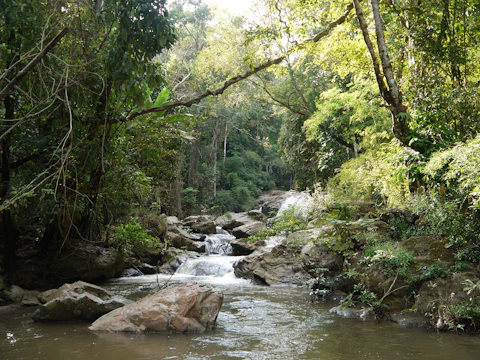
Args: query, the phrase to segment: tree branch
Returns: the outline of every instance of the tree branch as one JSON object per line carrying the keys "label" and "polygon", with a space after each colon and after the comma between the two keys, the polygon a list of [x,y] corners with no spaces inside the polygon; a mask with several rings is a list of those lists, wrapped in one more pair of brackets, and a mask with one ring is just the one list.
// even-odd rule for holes
{"label": "tree branch", "polygon": [[14,79],[10,81],[0,93],[0,100],[7,95],[29,71],[31,71],[35,65],[39,63],[56,44],[67,34],[69,30],[68,28],[65,28],[51,41],[22,69],[14,78]]}
{"label": "tree branch", "polygon": [[273,102],[287,109],[292,112],[304,117],[310,115],[300,110],[295,109],[293,106],[274,97],[272,93],[268,90],[268,88],[264,85],[259,84],[254,81],[252,81],[253,84],[261,88],[270,98]]}
{"label": "tree branch", "polygon": [[367,26],[359,0],[352,0],[355,7],[356,15],[360,25],[364,40],[372,59],[372,62],[376,79],[381,94],[385,101],[390,104],[390,100],[391,96],[385,84],[383,75],[380,68],[380,64],[377,56],[372,42],[368,32],[368,26]]}
{"label": "tree branch", "polygon": [[113,122],[128,121],[145,114],[159,112],[168,111],[178,107],[189,107],[200,102],[202,100],[207,97],[220,95],[231,86],[257,73],[274,65],[278,65],[289,55],[306,47],[307,44],[316,43],[326,36],[337,26],[345,22],[350,12],[353,8],[353,4],[350,4],[339,18],[328,24],[326,28],[312,38],[309,38],[299,44],[294,46],[281,56],[275,59],[269,60],[258,66],[251,69],[243,74],[237,75],[225,81],[221,87],[212,90],[208,90],[194,98],[186,101],[179,101],[157,107],[146,108],[132,113],[126,119],[120,120],[113,120]]}

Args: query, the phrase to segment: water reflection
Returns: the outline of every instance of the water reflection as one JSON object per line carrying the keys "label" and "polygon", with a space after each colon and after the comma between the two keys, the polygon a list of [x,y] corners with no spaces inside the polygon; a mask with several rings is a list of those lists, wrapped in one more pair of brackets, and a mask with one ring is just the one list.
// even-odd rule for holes
{"label": "water reflection", "polygon": [[116,280],[105,284],[109,289],[136,299],[157,290],[158,284],[188,282],[213,283],[225,292],[225,301],[215,330],[202,334],[168,336],[156,334],[121,334],[93,333],[88,330],[89,323],[45,324],[32,323],[30,316],[34,309],[22,309],[6,314],[0,314],[0,333],[4,334],[0,347],[1,360],[34,359],[42,360],[87,359],[117,360],[150,359],[316,359],[334,360],[365,359],[453,359],[478,360],[480,352],[480,338],[476,336],[461,336],[428,332],[421,329],[407,329],[388,322],[365,321],[358,319],[343,319],[328,312],[333,303],[311,304],[305,289],[289,287],[267,287],[255,286],[246,281],[225,275],[217,277],[206,276],[196,277],[185,275],[158,278],[154,275]]}

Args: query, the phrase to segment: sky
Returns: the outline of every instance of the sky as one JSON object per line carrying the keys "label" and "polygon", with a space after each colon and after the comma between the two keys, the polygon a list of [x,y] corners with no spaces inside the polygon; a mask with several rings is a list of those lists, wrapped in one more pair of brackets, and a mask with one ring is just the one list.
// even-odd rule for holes
{"label": "sky", "polygon": [[240,15],[242,14],[249,9],[249,7],[253,4],[253,0],[206,0],[207,3],[211,4],[215,4],[219,6],[221,8],[225,8],[232,14],[236,15]]}

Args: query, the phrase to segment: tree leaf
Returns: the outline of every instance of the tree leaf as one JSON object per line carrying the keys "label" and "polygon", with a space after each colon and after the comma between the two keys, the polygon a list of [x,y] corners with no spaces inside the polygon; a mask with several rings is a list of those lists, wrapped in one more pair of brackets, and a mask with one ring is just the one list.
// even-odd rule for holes
{"label": "tree leaf", "polygon": [[170,93],[170,90],[167,88],[163,88],[157,97],[155,102],[153,106],[156,107],[158,107],[164,104],[168,98]]}

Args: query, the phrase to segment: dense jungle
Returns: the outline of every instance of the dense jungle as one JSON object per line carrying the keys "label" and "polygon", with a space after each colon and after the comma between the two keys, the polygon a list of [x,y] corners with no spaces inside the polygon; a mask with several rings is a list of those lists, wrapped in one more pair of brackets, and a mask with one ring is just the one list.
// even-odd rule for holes
{"label": "dense jungle", "polygon": [[[205,0],[0,0],[0,131],[1,149],[0,306],[18,302],[29,291],[42,291],[80,280],[100,284],[133,268],[144,274],[173,274],[186,259],[207,253],[245,256],[234,264],[235,275],[263,286],[283,284],[307,285],[309,293],[306,304],[342,299],[335,311],[338,315],[391,320],[431,329],[478,335],[480,314],[480,2],[475,0],[256,0],[244,14],[233,14]],[[228,254],[202,244],[218,227],[228,236]],[[281,206],[290,198],[296,199],[288,209]],[[267,252],[263,246],[280,238]]]}

